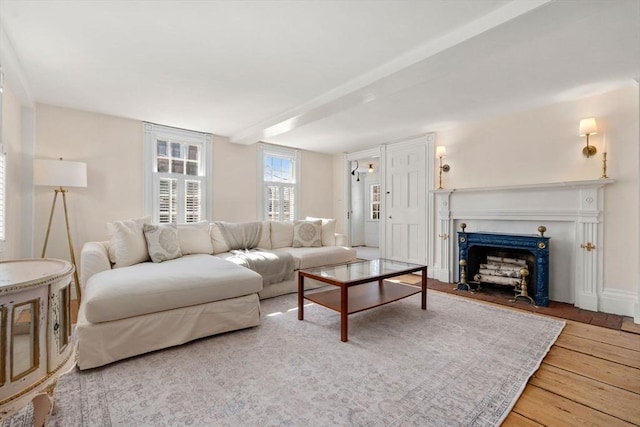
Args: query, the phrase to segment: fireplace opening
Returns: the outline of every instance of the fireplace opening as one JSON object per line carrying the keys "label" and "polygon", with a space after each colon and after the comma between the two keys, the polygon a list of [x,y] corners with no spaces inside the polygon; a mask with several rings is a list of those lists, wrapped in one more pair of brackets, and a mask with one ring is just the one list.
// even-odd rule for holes
{"label": "fireplace opening", "polygon": [[[541,235],[524,235],[488,232],[465,232],[466,224],[461,224],[462,232],[458,232],[458,243],[460,279],[457,290],[468,290],[476,282],[481,282],[481,287],[485,286],[484,281],[475,280],[477,275],[480,280],[486,275],[495,283],[486,283],[487,287],[501,287],[511,292],[511,298],[517,300],[521,297],[538,306],[548,306],[549,296],[549,249],[550,239],[543,235],[547,228],[541,225],[538,229]],[[525,277],[527,285],[524,291],[520,288],[523,278],[520,273],[521,269],[527,267]],[[518,291],[518,295],[513,294]],[[499,270],[498,274],[494,273]]]}
{"label": "fireplace opening", "polygon": [[467,271],[468,283],[475,287],[492,288],[507,296],[514,297],[515,284],[520,284],[522,277],[519,270],[523,268],[529,272],[526,278],[528,294],[535,298],[535,287],[536,279],[535,256],[530,251],[522,249],[509,249],[484,246],[473,246],[468,250]]}

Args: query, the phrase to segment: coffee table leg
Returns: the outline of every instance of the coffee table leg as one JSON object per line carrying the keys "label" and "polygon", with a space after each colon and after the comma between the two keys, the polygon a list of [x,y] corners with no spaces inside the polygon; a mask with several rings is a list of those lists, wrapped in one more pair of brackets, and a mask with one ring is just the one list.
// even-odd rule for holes
{"label": "coffee table leg", "polygon": [[342,286],[341,289],[341,342],[348,342],[348,286]]}
{"label": "coffee table leg", "polygon": [[299,320],[303,320],[304,314],[303,309],[304,311],[304,298],[303,294],[304,290],[304,278],[305,277],[300,274],[298,274],[298,318]]}
{"label": "coffee table leg", "polygon": [[421,297],[422,309],[425,310],[427,309],[427,269],[426,267],[422,269],[421,288],[422,292],[421,293]]}

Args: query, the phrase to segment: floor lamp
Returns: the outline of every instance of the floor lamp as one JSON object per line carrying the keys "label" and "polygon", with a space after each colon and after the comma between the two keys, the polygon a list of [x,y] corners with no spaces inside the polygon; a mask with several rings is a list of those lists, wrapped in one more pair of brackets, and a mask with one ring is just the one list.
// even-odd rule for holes
{"label": "floor lamp", "polygon": [[58,194],[62,194],[67,237],[70,255],[70,260],[74,267],[74,275],[76,294],[79,303],[81,299],[81,291],[69,224],[66,196],[68,190],[64,187],[86,187],[87,183],[86,162],[63,161],[61,157],[60,160],[48,160],[38,159],[34,160],[34,185],[39,186],[51,186],[55,187],[53,200],[41,257],[45,258],[55,208]]}

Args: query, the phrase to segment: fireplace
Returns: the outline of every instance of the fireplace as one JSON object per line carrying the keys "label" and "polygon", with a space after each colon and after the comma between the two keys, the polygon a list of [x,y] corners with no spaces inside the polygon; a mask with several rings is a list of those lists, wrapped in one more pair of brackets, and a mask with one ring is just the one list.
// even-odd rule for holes
{"label": "fireplace", "polygon": [[[458,232],[459,261],[463,261],[460,265],[465,265],[465,276],[471,279],[481,277],[480,270],[493,260],[507,260],[506,265],[517,265],[528,271],[527,284],[528,294],[532,296],[537,306],[548,306],[549,296],[549,238],[543,236],[543,231],[538,235],[528,235],[485,232],[466,232],[463,227],[463,232]],[[494,283],[500,282],[504,285],[514,285],[521,279],[514,276],[501,278]],[[463,284],[459,284],[457,289],[464,290],[469,289]],[[519,270],[514,266],[513,271]]]}

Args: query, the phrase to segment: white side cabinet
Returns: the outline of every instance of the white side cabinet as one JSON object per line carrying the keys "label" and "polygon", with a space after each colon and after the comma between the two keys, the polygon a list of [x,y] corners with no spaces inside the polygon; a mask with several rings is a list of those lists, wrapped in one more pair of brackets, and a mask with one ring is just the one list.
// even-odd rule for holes
{"label": "white side cabinet", "polygon": [[[44,394],[52,401],[54,388],[60,375],[70,370],[75,364],[75,345],[72,334],[70,311],[70,286],[74,268],[69,262],[55,259],[24,259],[0,262],[0,421],[13,415],[29,404],[36,396]],[[51,405],[47,405],[46,414],[38,413],[38,406],[34,415],[36,420],[46,419]]]}

